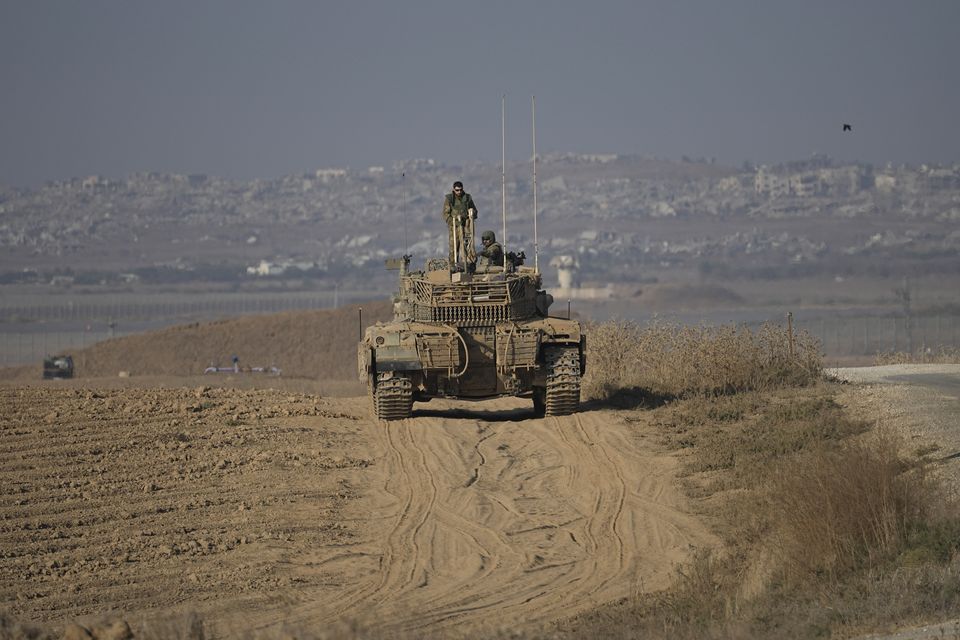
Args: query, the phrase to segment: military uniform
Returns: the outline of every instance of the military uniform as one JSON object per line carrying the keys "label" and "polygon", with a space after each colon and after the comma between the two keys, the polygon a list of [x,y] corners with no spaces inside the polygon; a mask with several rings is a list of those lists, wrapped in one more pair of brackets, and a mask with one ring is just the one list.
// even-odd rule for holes
{"label": "military uniform", "polygon": [[483,240],[491,240],[490,244],[481,249],[479,253],[481,266],[503,266],[503,251],[501,245],[496,241],[494,233],[490,231],[483,232]]}
{"label": "military uniform", "polygon": [[[443,208],[443,217],[448,226],[449,250],[449,263],[451,267],[455,264],[455,258],[458,253],[467,262],[473,262],[477,259],[474,247],[473,226],[472,220],[476,219],[477,209],[470,194],[463,192],[459,197],[452,191],[445,196]],[[458,248],[458,231],[463,237]],[[468,212],[473,208],[473,216]]]}

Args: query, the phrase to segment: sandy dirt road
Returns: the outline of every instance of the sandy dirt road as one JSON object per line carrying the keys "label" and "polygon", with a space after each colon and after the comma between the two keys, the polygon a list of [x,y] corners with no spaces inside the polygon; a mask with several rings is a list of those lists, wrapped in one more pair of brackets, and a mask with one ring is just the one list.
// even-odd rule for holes
{"label": "sandy dirt road", "polygon": [[882,366],[829,369],[827,374],[852,383],[840,396],[839,400],[853,412],[875,422],[878,426],[889,428],[902,436],[918,450],[923,450],[939,464],[935,468],[949,489],[955,496],[960,497],[960,392],[960,364],[903,364]]}
{"label": "sandy dirt road", "polygon": [[120,611],[132,625],[186,611],[198,611],[216,636],[286,624],[311,628],[349,619],[386,634],[465,633],[478,628],[524,627],[574,614],[609,600],[668,586],[675,566],[697,547],[717,544],[705,525],[693,515],[673,482],[678,460],[662,450],[643,412],[589,411],[571,417],[534,419],[527,402],[508,400],[467,405],[438,402],[415,406],[415,418],[390,424],[370,420],[366,398],[323,399],[281,391],[208,389],[86,389],[43,386],[0,388],[0,607],[21,619],[55,623],[110,610]]}

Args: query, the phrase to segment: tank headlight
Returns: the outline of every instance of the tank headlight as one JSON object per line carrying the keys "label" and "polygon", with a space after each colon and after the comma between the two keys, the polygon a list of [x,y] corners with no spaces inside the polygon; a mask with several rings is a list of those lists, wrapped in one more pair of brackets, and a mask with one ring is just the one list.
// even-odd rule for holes
{"label": "tank headlight", "polygon": [[379,346],[383,345],[386,339],[382,336],[377,336],[375,340],[376,345]]}

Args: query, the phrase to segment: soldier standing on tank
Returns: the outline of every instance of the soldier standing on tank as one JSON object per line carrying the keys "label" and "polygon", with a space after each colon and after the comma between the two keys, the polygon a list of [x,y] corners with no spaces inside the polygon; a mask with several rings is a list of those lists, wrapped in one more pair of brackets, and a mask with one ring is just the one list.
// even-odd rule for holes
{"label": "soldier standing on tank", "polygon": [[473,263],[477,260],[474,247],[473,226],[477,216],[477,210],[470,194],[465,192],[461,180],[453,183],[453,191],[445,196],[443,208],[443,216],[448,226],[449,240],[449,263],[452,269],[457,262]]}
{"label": "soldier standing on tank", "polygon": [[503,266],[503,251],[501,245],[496,241],[495,232],[491,230],[487,230],[482,233],[481,238],[483,247],[479,253],[481,266],[489,267],[492,266]]}

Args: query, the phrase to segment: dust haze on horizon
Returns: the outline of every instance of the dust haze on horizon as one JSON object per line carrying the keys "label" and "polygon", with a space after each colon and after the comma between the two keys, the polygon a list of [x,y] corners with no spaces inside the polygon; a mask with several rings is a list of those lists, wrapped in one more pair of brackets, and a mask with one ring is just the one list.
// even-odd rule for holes
{"label": "dust haze on horizon", "polygon": [[0,10],[0,78],[4,91],[0,121],[0,185],[25,186],[92,174],[120,177],[139,171],[202,173],[240,179],[267,178],[325,167],[364,168],[410,158],[432,158],[451,165],[500,161],[500,96],[507,95],[507,163],[530,156],[530,95],[537,95],[537,150],[714,158],[724,164],[779,162],[824,153],[838,160],[883,163],[950,163],[960,160],[960,84],[955,81],[960,49],[960,3],[953,1],[746,2],[551,2],[285,2],[127,2],[53,0],[40,3],[5,3]]}

